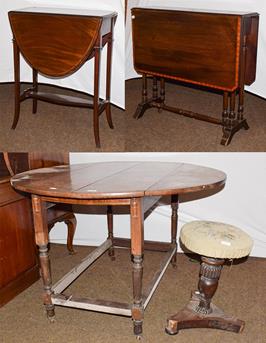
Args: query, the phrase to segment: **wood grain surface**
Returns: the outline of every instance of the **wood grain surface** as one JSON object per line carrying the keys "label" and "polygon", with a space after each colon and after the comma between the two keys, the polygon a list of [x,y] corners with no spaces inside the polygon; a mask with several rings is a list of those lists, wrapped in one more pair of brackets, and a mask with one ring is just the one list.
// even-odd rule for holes
{"label": "wood grain surface", "polygon": [[[240,76],[246,68],[246,84],[251,84],[255,80],[256,64],[256,56],[258,17],[257,13],[240,13],[211,11],[211,12],[202,11],[149,8],[132,8],[132,23],[134,66],[137,72],[169,78],[227,91],[234,91],[240,86]],[[247,50],[248,57],[244,68],[242,51],[243,45]]]}
{"label": "wood grain surface", "polygon": [[[62,77],[70,74],[77,70],[91,55],[96,41],[98,37],[103,35],[110,31],[112,17],[117,15],[115,12],[103,12],[101,17],[99,11],[87,11],[83,12],[75,11],[56,11],[56,9],[51,10],[47,9],[42,12],[30,8],[26,11],[13,11],[9,12],[9,18],[14,37],[22,54],[31,67],[46,75],[56,77]],[[101,31],[106,30],[106,32]]]}
{"label": "wood grain surface", "polygon": [[183,163],[159,162],[104,162],[102,163],[95,163],[81,164],[66,166],[56,166],[49,168],[43,168],[30,171],[16,175],[11,179],[12,186],[18,190],[38,195],[45,196],[65,198],[84,199],[127,198],[149,196],[156,196],[194,192],[206,189],[214,189],[224,185],[227,176],[221,171],[206,167]]}

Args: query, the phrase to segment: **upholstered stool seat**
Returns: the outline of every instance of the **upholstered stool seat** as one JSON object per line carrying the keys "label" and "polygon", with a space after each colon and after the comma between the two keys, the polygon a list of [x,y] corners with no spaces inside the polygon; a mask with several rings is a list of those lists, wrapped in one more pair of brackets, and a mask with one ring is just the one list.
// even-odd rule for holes
{"label": "upholstered stool seat", "polygon": [[180,235],[180,239],[187,249],[198,254],[215,258],[222,258],[233,259],[248,256],[253,246],[253,242],[249,235],[238,228],[224,223],[207,221],[193,221],[183,226]]}
{"label": "upholstered stool seat", "polygon": [[244,327],[244,322],[236,318],[227,315],[220,309],[210,302],[218,286],[218,282],[225,259],[233,259],[248,256],[253,246],[253,240],[244,232],[238,228],[227,224],[217,222],[205,221],[194,221],[183,226],[180,235],[180,240],[187,249],[200,255],[202,260],[200,272],[200,277],[198,285],[198,290],[194,292],[188,305],[176,314],[168,318],[166,330],[167,334],[176,334],[180,329],[189,328],[215,328],[235,332],[241,332]]}

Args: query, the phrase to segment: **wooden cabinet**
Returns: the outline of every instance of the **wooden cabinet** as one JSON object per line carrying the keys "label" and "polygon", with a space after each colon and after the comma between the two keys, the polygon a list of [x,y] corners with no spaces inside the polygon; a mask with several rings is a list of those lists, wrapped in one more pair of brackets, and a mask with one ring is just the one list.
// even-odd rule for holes
{"label": "wooden cabinet", "polygon": [[[34,241],[33,226],[31,211],[31,204],[29,199],[24,197],[13,190],[10,184],[8,176],[3,176],[3,164],[1,168],[2,175],[0,183],[0,306],[3,305],[34,282],[39,278],[39,270]],[[6,170],[4,174],[8,174]]]}
{"label": "wooden cabinet", "polygon": [[[10,184],[10,176],[17,173],[31,169],[43,167],[47,167],[58,164],[68,164],[68,155],[60,154],[32,153],[0,153],[0,307],[6,303],[33,283],[39,278],[39,268],[34,239],[34,233],[30,198],[28,198],[14,190]],[[68,241],[68,248],[73,251],[72,242],[76,223],[71,208],[58,208],[55,206],[48,210],[49,222],[49,230],[58,221],[65,221],[68,225],[69,232]]]}

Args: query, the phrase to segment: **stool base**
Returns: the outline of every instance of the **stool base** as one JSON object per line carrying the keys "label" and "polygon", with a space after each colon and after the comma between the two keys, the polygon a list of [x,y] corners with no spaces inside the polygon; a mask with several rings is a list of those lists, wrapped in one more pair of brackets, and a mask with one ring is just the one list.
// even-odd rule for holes
{"label": "stool base", "polygon": [[238,333],[242,332],[244,328],[245,322],[233,317],[227,315],[220,309],[215,305],[211,303],[211,313],[207,314],[197,313],[195,308],[199,305],[200,299],[198,291],[195,291],[192,295],[191,299],[187,306],[177,313],[167,319],[167,325],[165,329],[166,333],[172,335],[177,334],[179,330],[183,329],[194,328],[212,328],[224,330],[233,332]]}

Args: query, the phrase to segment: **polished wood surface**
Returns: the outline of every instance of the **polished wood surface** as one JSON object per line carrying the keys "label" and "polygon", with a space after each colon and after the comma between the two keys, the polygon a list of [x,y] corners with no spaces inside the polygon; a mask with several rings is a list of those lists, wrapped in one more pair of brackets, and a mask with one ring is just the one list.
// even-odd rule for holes
{"label": "polished wood surface", "polygon": [[62,198],[85,199],[125,198],[151,196],[178,194],[198,191],[217,187],[223,185],[226,177],[223,172],[210,168],[184,163],[158,162],[105,162],[99,163],[80,164],[67,166],[57,166],[50,168],[40,169],[34,170],[14,176],[11,181],[13,186],[17,189],[27,192],[40,195]]}
{"label": "polished wood surface", "polygon": [[[113,127],[111,118],[110,105],[111,60],[112,52],[113,27],[118,13],[109,11],[87,10],[48,8],[37,8],[33,7],[20,10],[9,11],[9,19],[13,34],[14,52],[15,90],[15,113],[12,127],[14,130],[19,120],[20,106],[20,102],[29,98],[33,98],[33,113],[37,112],[37,100],[45,101],[56,104],[63,105],[89,108],[93,109],[93,117],[95,141],[97,147],[100,147],[98,116],[105,110],[109,127]],[[38,91],[38,72],[49,77],[66,77],[78,70],[85,62],[94,57],[94,97],[93,101],[79,98],[41,92]],[[33,70],[33,80],[32,87],[20,93],[20,52]],[[101,49],[107,44],[106,85],[106,96],[104,101],[99,98],[99,84],[100,62]]]}
{"label": "polished wood surface", "polygon": [[189,303],[181,310],[167,319],[167,325],[165,330],[168,334],[173,335],[177,334],[181,329],[198,328],[210,328],[224,330],[239,333],[243,331],[245,324],[245,322],[234,317],[226,314],[211,301],[217,289],[220,276],[225,260],[221,258],[214,258],[203,256],[201,256],[201,266],[199,275],[198,290],[192,293]]}
{"label": "polished wood surface", "polygon": [[[166,77],[229,91],[235,90],[239,85],[240,53],[241,35],[241,29],[244,30],[243,34],[247,36],[251,28],[251,22],[253,18],[257,19],[257,15],[253,13],[244,15],[200,12],[148,9],[134,8],[132,12],[133,19],[134,65],[137,72]],[[245,67],[253,74],[251,80],[244,80],[250,84],[255,78],[256,55],[252,54],[253,61]]]}
{"label": "polished wood surface", "polygon": [[[142,100],[137,109],[135,116],[139,119],[148,108],[155,107],[186,116],[222,125],[223,129],[223,137],[221,143],[225,145],[229,144],[235,132],[242,128],[248,129],[247,123],[243,118],[243,101],[244,84],[250,85],[255,81],[258,31],[258,25],[259,17],[257,13],[246,13],[210,11],[202,11],[149,8],[132,8],[132,17],[133,51],[135,70],[144,76],[142,96]],[[224,106],[222,120],[205,115],[165,105],[164,84],[160,84],[161,92],[158,96],[157,79],[170,79],[215,89],[224,93]],[[146,76],[153,76],[153,98],[148,98]],[[239,101],[238,114],[235,110],[235,101],[236,93],[239,93]],[[230,105],[228,101],[228,92],[230,96]]]}
{"label": "polished wood surface", "polygon": [[[13,176],[11,182],[15,189],[31,194],[34,218],[35,240],[38,245],[43,282],[43,298],[48,320],[54,321],[56,305],[128,316],[132,318],[134,333],[137,337],[141,337],[144,312],[148,304],[169,264],[176,266],[178,208],[179,194],[213,189],[219,191],[225,183],[226,175],[221,171],[205,167],[182,163],[152,162],[107,162],[105,163],[94,163],[55,167],[38,169]],[[107,206],[107,215],[108,235],[106,240],[54,285],[52,283],[48,249],[48,230],[47,203],[58,203]],[[64,290],[99,257],[107,251],[111,259],[115,259],[114,246],[129,247],[132,255],[132,281],[133,299],[131,304],[99,299],[83,299],[71,294],[67,295]],[[144,219],[153,209],[163,195],[171,195],[171,212],[170,243],[144,242]],[[113,206],[128,206],[130,215],[130,241],[113,236]],[[164,251],[165,255],[161,264],[149,284],[144,287],[142,283],[143,275],[143,260],[145,248],[157,251]]]}
{"label": "polished wood surface", "polygon": [[112,18],[116,14],[113,12],[106,12],[94,11],[71,11],[52,9],[39,9],[29,8],[26,10],[9,12],[9,16],[12,29],[16,41],[22,54],[31,67],[48,76],[59,77],[63,77],[72,73],[80,67],[89,58],[93,52],[98,35],[101,37],[100,45],[102,45],[102,37],[106,34],[110,32]]}

